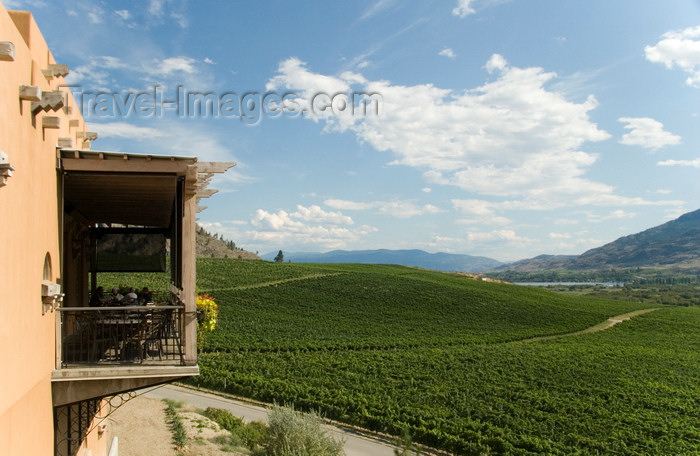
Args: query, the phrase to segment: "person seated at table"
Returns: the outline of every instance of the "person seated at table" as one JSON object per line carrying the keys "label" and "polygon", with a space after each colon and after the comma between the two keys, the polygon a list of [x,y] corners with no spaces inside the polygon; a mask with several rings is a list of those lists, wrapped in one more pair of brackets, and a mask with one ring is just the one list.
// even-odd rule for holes
{"label": "person seated at table", "polygon": [[89,304],[91,307],[95,307],[102,306],[106,302],[106,298],[104,296],[104,289],[102,286],[98,286],[93,292]]}
{"label": "person seated at table", "polygon": [[117,304],[121,302],[124,297],[124,296],[119,293],[117,288],[112,288],[111,290],[111,294],[109,295],[109,299],[110,299],[112,303]]}
{"label": "person seated at table", "polygon": [[153,298],[152,294],[147,287],[143,287],[140,294],[139,300],[143,302],[144,304],[146,303],[153,302]]}
{"label": "person seated at table", "polygon": [[133,287],[131,287],[125,296],[123,301],[127,304],[132,304],[130,305],[136,304],[137,299],[138,301],[138,296],[135,292]]}

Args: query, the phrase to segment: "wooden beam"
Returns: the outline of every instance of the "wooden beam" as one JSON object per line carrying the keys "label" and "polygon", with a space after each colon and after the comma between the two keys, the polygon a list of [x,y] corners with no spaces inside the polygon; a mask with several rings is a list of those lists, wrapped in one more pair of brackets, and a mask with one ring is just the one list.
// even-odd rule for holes
{"label": "wooden beam", "polygon": [[200,189],[202,190],[198,190],[196,196],[199,198],[206,198],[211,196],[219,191],[220,190],[214,189]]}
{"label": "wooden beam", "polygon": [[234,162],[197,162],[197,169],[199,173],[222,173],[237,164]]}
{"label": "wooden beam", "polygon": [[151,173],[169,173],[181,175],[185,174],[187,167],[187,162],[156,161],[136,160],[93,159],[71,158],[61,158],[61,165],[64,171],[80,171],[103,172],[128,172]]}

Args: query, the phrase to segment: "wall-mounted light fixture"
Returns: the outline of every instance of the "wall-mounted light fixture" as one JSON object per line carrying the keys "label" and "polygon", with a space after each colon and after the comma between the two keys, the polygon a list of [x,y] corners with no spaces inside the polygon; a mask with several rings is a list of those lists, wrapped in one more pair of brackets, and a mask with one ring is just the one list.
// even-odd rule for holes
{"label": "wall-mounted light fixture", "polygon": [[64,295],[61,291],[61,285],[54,283],[48,283],[44,282],[46,283],[42,283],[42,315],[43,315],[50,311],[53,311],[60,306],[61,302],[63,301]]}

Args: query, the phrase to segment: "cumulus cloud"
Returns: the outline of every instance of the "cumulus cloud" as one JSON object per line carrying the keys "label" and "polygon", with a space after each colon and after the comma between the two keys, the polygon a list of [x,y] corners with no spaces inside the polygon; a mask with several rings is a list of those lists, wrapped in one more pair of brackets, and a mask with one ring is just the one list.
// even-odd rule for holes
{"label": "cumulus cloud", "polygon": [[696,26],[681,30],[677,30],[666,32],[658,43],[652,46],[645,46],[645,52],[646,58],[651,62],[664,64],[669,69],[678,67],[690,75],[686,80],[686,84],[693,87],[700,87],[700,26]]}
{"label": "cumulus cloud", "polygon": [[351,217],[342,215],[340,212],[329,212],[325,211],[315,204],[309,207],[298,205],[297,207],[297,211],[291,214],[294,217],[306,221],[320,223],[328,223],[336,225],[352,225],[353,221]]}
{"label": "cumulus cloud", "polygon": [[458,0],[458,5],[452,10],[452,14],[461,18],[465,17],[476,12],[472,6],[473,0]]}
{"label": "cumulus cloud", "polygon": [[454,52],[451,48],[445,48],[439,52],[439,55],[442,56],[447,57],[452,59],[456,58],[456,54]]}
{"label": "cumulus cloud", "polygon": [[428,204],[421,206],[408,201],[389,201],[358,202],[336,199],[329,199],[323,202],[330,207],[337,209],[352,210],[373,210],[379,213],[399,218],[409,218],[414,216],[442,212],[439,208],[433,205]]}
{"label": "cumulus cloud", "polygon": [[473,199],[451,199],[453,207],[468,217],[456,220],[456,224],[464,225],[473,224],[496,225],[508,225],[513,221],[497,214],[498,205],[488,201]]}
{"label": "cumulus cloud", "polygon": [[[586,206],[680,205],[681,201],[649,201],[642,198],[617,195],[613,186],[587,179],[584,175],[599,157],[584,150],[586,143],[608,140],[611,136],[590,120],[589,112],[597,107],[597,100],[591,95],[581,102],[570,102],[564,94],[547,89],[557,76],[538,67],[520,68],[510,65],[502,55],[494,54],[483,67],[492,79],[478,87],[462,91],[443,89],[430,84],[402,86],[384,80],[372,81],[357,73],[327,75],[311,72],[300,59],[292,58],[281,63],[275,76],[268,81],[267,90],[290,90],[298,94],[297,104],[308,107],[313,96],[318,93],[361,92],[381,95],[379,115],[334,115],[330,113],[307,117],[324,123],[327,132],[353,132],[360,141],[393,156],[392,164],[412,167],[421,171],[426,183],[454,186],[488,201],[475,205],[482,213],[466,211],[464,203],[452,203],[466,214],[458,223],[482,223],[506,225],[511,221],[500,214],[507,210],[550,210],[563,207]],[[372,210],[398,217],[406,217],[439,211],[436,207],[418,206],[412,203],[363,202],[326,200],[328,207],[344,210]],[[644,144],[670,144],[675,136],[647,128],[647,132],[656,131]]]}
{"label": "cumulus cloud", "polygon": [[579,202],[600,205],[638,203],[642,201],[616,196],[613,187],[585,179],[584,174],[598,157],[581,149],[586,143],[607,140],[611,136],[590,120],[589,112],[597,107],[597,100],[591,95],[582,103],[570,102],[560,93],[547,90],[546,85],[555,79],[557,75],[537,67],[521,68],[510,66],[504,57],[497,54],[489,59],[484,68],[495,78],[479,87],[462,91],[442,89],[431,84],[408,86],[395,85],[388,81],[368,81],[361,74],[351,73],[333,76],[311,72],[300,59],[292,58],[280,63],[277,74],[268,83],[267,90],[291,89],[299,94],[298,102],[308,107],[314,94],[352,91],[379,94],[381,107],[379,115],[356,116],[335,116],[328,114],[313,119],[325,121],[327,131],[353,131],[361,142],[367,143],[380,152],[391,152],[395,157],[391,164],[409,166],[421,170],[426,181],[430,183],[456,186],[466,191],[486,195],[521,198],[520,206],[532,209],[550,209]]}
{"label": "cumulus cloud", "polygon": [[196,61],[188,57],[181,56],[177,57],[172,57],[160,60],[154,60],[154,66],[143,68],[146,72],[153,75],[158,74],[168,75],[173,72],[196,73],[197,70],[195,65]]}
{"label": "cumulus cloud", "polygon": [[637,118],[623,117],[618,119],[619,121],[627,124],[624,128],[630,130],[628,133],[624,134],[619,142],[624,145],[639,146],[649,149],[654,150],[667,146],[680,144],[681,137],[665,131],[662,123],[650,118]]}
{"label": "cumulus cloud", "polygon": [[354,223],[351,218],[335,212],[327,212],[316,206],[306,207],[298,205],[296,211],[291,213],[283,210],[271,212],[262,209],[258,209],[249,222],[255,230],[246,232],[246,237],[255,242],[273,242],[279,244],[311,244],[318,245],[328,248],[341,248],[367,234],[376,231],[376,228],[365,225],[355,228],[346,227]]}
{"label": "cumulus cloud", "polygon": [[484,66],[485,69],[490,73],[497,71],[504,71],[507,67],[507,61],[502,55],[498,54],[493,54]]}

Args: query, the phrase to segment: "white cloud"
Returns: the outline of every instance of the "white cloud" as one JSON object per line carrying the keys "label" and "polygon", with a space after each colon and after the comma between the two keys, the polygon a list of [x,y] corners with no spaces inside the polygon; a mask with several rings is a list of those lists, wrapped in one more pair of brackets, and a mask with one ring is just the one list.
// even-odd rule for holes
{"label": "white cloud", "polygon": [[457,209],[462,213],[466,214],[469,218],[456,220],[455,224],[474,224],[497,225],[507,225],[513,222],[509,219],[497,214],[498,204],[483,200],[469,199],[452,199],[451,201],[455,209]]}
{"label": "white cloud", "polygon": [[360,18],[360,19],[365,20],[373,17],[386,9],[392,5],[396,0],[378,0],[364,11]]}
{"label": "white cloud", "polygon": [[174,72],[182,72],[191,74],[197,72],[196,65],[195,67],[196,60],[188,57],[180,56],[178,57],[172,57],[159,60],[154,60],[154,63],[152,67],[144,67],[143,70],[147,73],[153,75],[168,75]]}
{"label": "white cloud", "polygon": [[622,210],[616,210],[604,215],[602,215],[589,212],[588,211],[587,216],[588,221],[592,223],[597,223],[608,220],[614,220],[630,218],[636,217],[638,214],[633,212],[629,212]]}
{"label": "white cloud", "polygon": [[[677,204],[678,202],[650,202],[640,198],[616,195],[614,187],[585,178],[584,174],[598,157],[581,149],[587,143],[607,140],[611,136],[590,120],[589,112],[598,106],[593,95],[580,103],[569,101],[561,93],[548,90],[544,86],[556,78],[555,74],[536,67],[522,68],[510,66],[503,56],[494,54],[484,67],[496,78],[477,88],[461,91],[442,89],[430,84],[410,86],[395,85],[388,81],[369,81],[357,73],[331,76],[310,72],[302,61],[291,58],[279,64],[278,73],[268,83],[267,90],[287,89],[300,94],[297,103],[309,108],[311,98],[317,93],[359,92],[380,94],[379,115],[337,115],[310,116],[314,121],[324,120],[326,131],[353,131],[360,141],[368,144],[378,151],[392,153],[395,158],[390,164],[414,167],[421,171],[425,180],[432,184],[451,185],[475,194],[512,199],[501,202],[497,209],[546,210],[579,205],[611,206],[620,205]],[[664,136],[666,143],[674,136]]]}
{"label": "white cloud", "polygon": [[439,55],[442,56],[447,57],[452,59],[456,58],[456,54],[454,52],[451,48],[445,48],[439,52]]}
{"label": "white cloud", "polygon": [[141,140],[153,138],[161,138],[166,136],[166,132],[155,128],[139,126],[123,122],[97,123],[91,123],[91,128],[97,132],[100,138],[125,138],[137,140]]}
{"label": "white cloud", "polygon": [[[203,128],[199,125],[190,123],[186,121],[157,119],[156,123],[157,127],[137,125],[123,121],[115,122],[90,122],[90,129],[95,131],[103,138],[118,138],[125,139],[139,143],[134,146],[151,154],[174,156],[192,156],[196,154],[201,161],[212,161],[235,162],[232,147],[229,140]],[[238,171],[234,168],[224,175],[234,174]]]}
{"label": "white cloud", "polygon": [[341,248],[367,234],[376,231],[376,228],[365,225],[358,228],[347,228],[339,225],[351,225],[353,220],[338,213],[328,213],[315,206],[309,208],[299,205],[296,212],[291,213],[281,210],[275,213],[271,213],[262,209],[258,209],[251,219],[250,223],[255,230],[246,232],[246,237],[255,242],[275,243],[279,245],[284,244],[311,244],[329,248]]}
{"label": "white cloud", "polygon": [[482,225],[503,226],[509,225],[514,222],[510,219],[505,217],[497,216],[480,216],[482,217],[467,218],[463,218],[457,219],[454,223],[457,225],[474,225],[478,224]]}
{"label": "white cloud", "polygon": [[512,230],[493,230],[495,231],[479,232],[469,232],[466,234],[467,240],[479,242],[491,242],[495,241],[499,242],[503,241],[511,243],[515,243],[520,244],[529,242],[527,238],[519,236]]}
{"label": "white cloud", "polygon": [[671,160],[673,159],[657,162],[657,165],[662,166],[678,166],[693,167],[700,168],[700,158],[692,160]]}
{"label": "white cloud", "polygon": [[3,0],[4,5],[7,10],[15,10],[19,9],[23,7],[23,3],[22,1],[12,0]]}
{"label": "white cloud", "polygon": [[579,221],[577,220],[561,218],[554,221],[555,224],[558,225],[575,225],[579,223]]}
{"label": "white cloud", "polygon": [[163,11],[164,1],[162,0],[149,0],[148,3],[148,11],[149,15],[159,17],[163,15]]}
{"label": "white cloud", "polygon": [[320,223],[329,223],[337,225],[351,225],[354,223],[351,217],[342,215],[340,212],[329,212],[325,211],[315,204],[309,207],[298,205],[296,213],[290,214],[294,217],[306,221]]}
{"label": "white cloud", "polygon": [[419,206],[409,202],[396,201],[392,202],[384,202],[379,204],[378,208],[380,212],[398,218],[407,218],[427,214],[432,214],[442,212],[439,208],[430,204]]}
{"label": "white cloud", "polygon": [[360,202],[356,202],[344,200],[334,199],[329,199],[324,201],[325,204],[331,207],[336,209],[347,210],[366,210],[371,209],[375,207],[374,203]]}
{"label": "white cloud", "polygon": [[214,65],[217,63],[211,59],[207,57],[204,60],[205,63]]}
{"label": "white cloud", "polygon": [[323,202],[330,207],[337,209],[352,210],[376,210],[377,212],[399,218],[409,218],[415,216],[442,212],[440,208],[430,204],[420,206],[408,201],[388,201],[358,202],[336,199],[328,199]]}
{"label": "white cloud", "polygon": [[669,31],[663,35],[661,40],[655,46],[645,46],[645,52],[646,58],[652,62],[664,64],[669,69],[677,67],[681,69],[690,75],[686,80],[687,85],[695,87],[700,87],[700,26],[695,26],[680,30]]}
{"label": "white cloud", "polygon": [[494,213],[494,204],[490,202],[481,200],[471,199],[462,200],[458,199],[453,199],[452,202],[454,207],[464,213],[477,216],[492,216]]}
{"label": "white cloud", "polygon": [[630,130],[628,133],[624,134],[619,142],[624,145],[639,146],[649,149],[654,150],[667,146],[680,144],[681,137],[665,131],[662,123],[653,119],[644,117],[640,118],[620,117],[619,121],[627,124],[624,128]]}
{"label": "white cloud", "polygon": [[452,14],[461,18],[465,17],[476,12],[472,7],[473,0],[458,0],[458,5],[452,10]]}
{"label": "white cloud", "polygon": [[129,10],[116,10],[115,13],[116,14],[124,20],[128,20],[131,16]]}
{"label": "white cloud", "polygon": [[569,233],[555,233],[551,232],[553,233],[549,233],[549,238],[552,239],[569,239],[573,236]]}
{"label": "white cloud", "polygon": [[178,13],[171,13],[170,17],[175,20],[178,25],[183,29],[188,27],[189,26],[189,22],[186,15]]}
{"label": "white cloud", "polygon": [[[72,70],[66,79],[67,83],[74,85],[80,83],[85,89],[94,90],[102,90],[113,92],[118,89],[118,81],[123,78],[119,72],[129,72],[129,78],[137,77],[146,82],[146,88],[152,91],[153,85],[158,84],[165,88],[175,84],[184,84],[188,90],[210,90],[212,83],[212,72],[201,72],[198,67],[198,60],[185,56],[179,56],[163,58],[135,59],[128,64],[126,60],[112,56],[96,56],[87,64],[79,66]],[[213,61],[205,59],[207,63],[214,63]]]}
{"label": "white cloud", "polygon": [[487,62],[484,67],[490,74],[496,71],[502,71],[506,69],[508,65],[506,59],[502,55],[498,54],[493,54]]}

